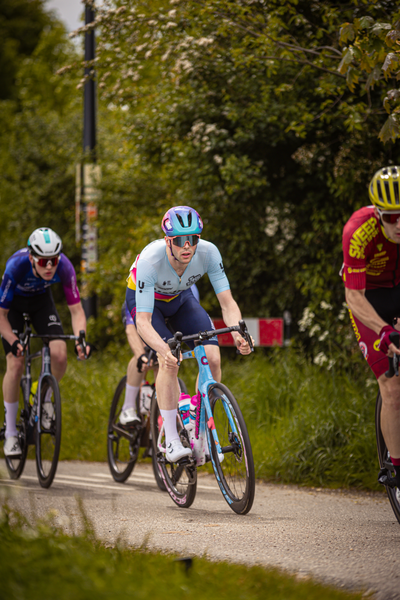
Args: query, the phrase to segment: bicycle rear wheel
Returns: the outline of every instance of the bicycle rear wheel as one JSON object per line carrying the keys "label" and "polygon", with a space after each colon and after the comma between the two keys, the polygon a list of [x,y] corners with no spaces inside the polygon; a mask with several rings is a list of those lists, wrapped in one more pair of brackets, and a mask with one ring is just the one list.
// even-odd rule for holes
{"label": "bicycle rear wheel", "polygon": [[[116,389],[112,402],[110,410],[108,426],[107,447],[107,454],[110,471],[115,481],[121,483],[125,482],[131,474],[133,470],[139,454],[142,430],[140,426],[136,425],[131,427],[122,426],[119,422],[120,416],[125,399],[125,390],[127,377],[125,375],[120,381]],[[136,401],[137,414],[140,414],[138,405],[139,397],[138,394]]]}
{"label": "bicycle rear wheel", "polygon": [[[52,484],[57,468],[61,442],[61,398],[58,383],[53,375],[45,375],[41,382],[41,414],[37,416],[40,418],[41,428],[40,435],[36,424],[36,465],[39,482],[42,487],[47,488]],[[45,404],[45,400],[48,389],[52,389],[51,401]],[[50,421],[46,427],[42,426],[47,414],[50,415]]]}
{"label": "bicycle rear wheel", "polygon": [[[164,435],[159,433],[162,429],[162,421],[154,392],[151,407],[151,429],[153,445],[153,469],[156,481],[160,489],[165,489],[176,504],[183,508],[187,508],[191,506],[195,498],[197,485],[197,474],[196,467],[191,464],[180,464],[171,463],[166,460],[165,453],[160,451],[159,444],[164,447],[165,443]],[[177,425],[183,445],[188,445],[189,443],[185,435],[185,431],[178,413],[178,421]]]}
{"label": "bicycle rear wheel", "polygon": [[[151,400],[150,419],[150,429],[151,433],[149,443],[151,446],[152,466],[154,475],[157,485],[161,491],[166,491],[166,489],[159,467],[157,459],[157,454],[158,450],[157,446],[157,442],[162,421],[156,398],[155,389]],[[178,378],[179,387],[182,393],[188,393],[186,385],[182,379]],[[153,433],[153,429],[156,433],[155,437]]]}
{"label": "bicycle rear wheel", "polygon": [[[381,431],[381,417],[382,399],[379,391],[378,393],[375,412],[375,420],[376,434],[378,458],[381,469],[385,468],[393,478],[395,474],[392,462]],[[388,497],[394,513],[399,523],[400,523],[400,491],[398,487],[393,488],[385,486]]]}
{"label": "bicycle rear wheel", "polygon": [[222,384],[216,383],[210,387],[208,393],[211,406],[214,424],[222,451],[223,457],[220,461],[212,430],[206,426],[207,438],[214,472],[224,498],[234,512],[244,515],[249,512],[253,504],[255,492],[255,469],[250,441],[245,422],[238,404],[236,400],[228,388]]}

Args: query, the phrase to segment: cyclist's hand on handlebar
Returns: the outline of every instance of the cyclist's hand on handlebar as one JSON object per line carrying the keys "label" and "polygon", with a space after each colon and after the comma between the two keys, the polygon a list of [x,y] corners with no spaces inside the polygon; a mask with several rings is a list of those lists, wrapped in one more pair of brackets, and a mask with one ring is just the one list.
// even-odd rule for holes
{"label": "cyclist's hand on handlebar", "polygon": [[391,340],[389,336],[393,333],[400,333],[390,325],[386,325],[381,329],[380,334],[380,340],[378,345],[379,349],[386,355],[390,357],[394,354],[400,355],[400,350],[396,346]]}
{"label": "cyclist's hand on handlebar", "polygon": [[23,354],[24,349],[22,345],[18,339],[16,339],[11,346],[11,350],[12,354],[18,358],[24,355]]}
{"label": "cyclist's hand on handlebar", "polygon": [[79,343],[78,342],[75,346],[75,353],[76,353],[79,360],[85,360],[89,358],[91,356],[92,350],[91,346],[87,343],[86,343],[84,348],[83,345]]}
{"label": "cyclist's hand on handlebar", "polygon": [[[245,355],[250,354],[252,350],[251,349],[250,345],[240,334],[236,335],[234,340],[238,350],[240,354]],[[251,337],[253,344],[254,346],[254,341]]]}
{"label": "cyclist's hand on handlebar", "polygon": [[[178,360],[177,358],[173,356],[172,352],[168,349],[167,353],[163,356],[161,354],[157,354],[160,364],[164,363],[166,369],[175,369],[178,365]],[[182,356],[181,354],[181,359],[179,360],[182,360]]]}

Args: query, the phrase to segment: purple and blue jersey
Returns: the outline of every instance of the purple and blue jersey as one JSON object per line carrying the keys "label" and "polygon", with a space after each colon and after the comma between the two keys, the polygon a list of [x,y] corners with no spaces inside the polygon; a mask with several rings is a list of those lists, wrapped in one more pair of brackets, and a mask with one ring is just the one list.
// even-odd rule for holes
{"label": "purple and blue jersey", "polygon": [[60,255],[60,260],[53,278],[48,281],[34,275],[29,257],[29,252],[28,248],[24,248],[13,254],[6,263],[6,267],[0,287],[0,308],[8,310],[11,306],[14,295],[26,297],[30,297],[45,293],[46,289],[53,284],[59,282],[62,284],[68,306],[79,303],[80,299],[75,270],[69,259],[62,252]]}

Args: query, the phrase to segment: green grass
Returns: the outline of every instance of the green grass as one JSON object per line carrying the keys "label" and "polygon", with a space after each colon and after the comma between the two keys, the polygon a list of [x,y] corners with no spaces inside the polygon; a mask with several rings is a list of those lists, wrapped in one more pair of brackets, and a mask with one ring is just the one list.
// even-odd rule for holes
{"label": "green grass", "polygon": [[[368,489],[379,489],[376,480],[378,468],[375,445],[374,408],[377,384],[367,387],[365,382],[370,376],[365,366],[365,377],[361,376],[361,383],[349,375],[339,375],[310,363],[290,349],[280,349],[265,356],[260,350],[250,357],[236,357],[230,352],[224,352],[222,381],[230,388],[238,399],[246,420],[253,448],[257,477],[271,481],[314,486],[353,487]],[[103,461],[107,460],[106,439],[108,413],[115,387],[123,375],[130,356],[127,348],[106,352],[86,362],[77,362],[71,354],[67,372],[61,383],[63,410],[63,425],[61,459],[74,459]],[[197,364],[193,360],[183,362],[180,375],[188,385],[189,391],[193,395]]]}
{"label": "green grass", "polygon": [[136,598],[142,600],[165,600],[169,598],[180,598],[198,600],[224,599],[269,600],[318,600],[322,597],[327,600],[361,599],[363,594],[340,591],[311,581],[300,581],[275,569],[266,569],[258,566],[252,567],[208,561],[204,558],[194,558],[190,569],[186,572],[185,565],[173,556],[147,552],[144,548],[131,549],[121,544],[114,548],[107,548],[99,541],[95,539],[91,525],[82,512],[86,531],[82,535],[70,537],[54,524],[54,516],[31,524],[21,515],[4,504],[0,516],[0,574],[2,598],[25,600],[44,600],[56,598],[60,600],[91,600]]}

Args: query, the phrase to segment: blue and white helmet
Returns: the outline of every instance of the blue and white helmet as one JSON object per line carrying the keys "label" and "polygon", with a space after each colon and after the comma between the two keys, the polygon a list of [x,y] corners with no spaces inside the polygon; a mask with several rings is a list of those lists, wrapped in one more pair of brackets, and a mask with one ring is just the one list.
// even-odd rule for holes
{"label": "blue and white helmet", "polygon": [[62,249],[62,242],[60,237],[50,228],[37,228],[30,236],[28,240],[28,247],[31,253],[40,257],[51,257],[60,254]]}
{"label": "blue and white helmet", "polygon": [[197,211],[190,207],[186,206],[177,206],[169,209],[165,214],[162,220],[161,226],[166,236],[171,237],[182,235],[201,234],[203,227],[202,221]]}

